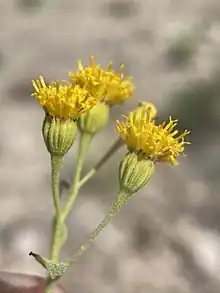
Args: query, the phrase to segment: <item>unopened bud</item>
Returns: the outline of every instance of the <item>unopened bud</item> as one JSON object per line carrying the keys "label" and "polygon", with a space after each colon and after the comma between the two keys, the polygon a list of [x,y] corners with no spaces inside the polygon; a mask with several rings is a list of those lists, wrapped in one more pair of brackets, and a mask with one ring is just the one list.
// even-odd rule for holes
{"label": "unopened bud", "polygon": [[99,103],[86,113],[82,114],[78,122],[79,128],[82,132],[85,132],[90,134],[93,135],[100,132],[107,124],[109,120],[109,106],[104,103]]}
{"label": "unopened bud", "polygon": [[131,195],[142,189],[151,178],[154,172],[154,162],[150,160],[147,160],[143,158],[134,152],[129,152],[124,158],[120,164],[119,169],[119,175],[120,189],[126,193]]}

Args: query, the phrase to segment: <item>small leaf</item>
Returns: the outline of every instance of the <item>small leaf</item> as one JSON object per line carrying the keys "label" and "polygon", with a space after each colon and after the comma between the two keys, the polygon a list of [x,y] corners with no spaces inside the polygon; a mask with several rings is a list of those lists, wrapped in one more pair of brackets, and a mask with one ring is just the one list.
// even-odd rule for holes
{"label": "small leaf", "polygon": [[68,263],[62,263],[56,264],[54,263],[50,260],[48,260],[40,256],[40,255],[33,252],[30,252],[29,255],[34,257],[36,261],[42,265],[45,268],[49,275],[52,280],[54,280],[60,278],[65,272],[68,269],[69,265]]}

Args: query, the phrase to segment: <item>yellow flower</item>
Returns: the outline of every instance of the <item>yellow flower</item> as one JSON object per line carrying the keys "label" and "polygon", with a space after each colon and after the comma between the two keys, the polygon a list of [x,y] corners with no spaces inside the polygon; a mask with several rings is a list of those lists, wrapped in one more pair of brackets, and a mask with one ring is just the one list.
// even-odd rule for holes
{"label": "yellow flower", "polygon": [[125,116],[126,120],[127,121],[123,123],[117,120],[117,125],[116,127],[120,134],[122,140],[124,140],[127,145],[129,151],[134,152],[147,159],[151,159],[155,162],[159,161],[162,162],[168,162],[174,165],[178,164],[177,163],[177,158],[181,152],[183,153],[185,144],[189,144],[190,143],[183,140],[185,136],[191,132],[186,130],[185,129],[184,133],[178,135],[178,130],[175,130],[176,125],[178,120],[172,120],[170,116],[169,123],[163,122],[159,125],[156,125],[154,121],[151,119],[150,112],[143,109],[141,113],[130,113],[128,117]]}
{"label": "yellow flower", "polygon": [[100,65],[95,63],[95,59],[92,55],[90,58],[90,64],[84,68],[81,61],[78,61],[78,70],[76,73],[71,71],[70,76],[71,82],[78,85],[82,88],[87,90],[93,96],[109,105],[120,103],[130,98],[134,90],[134,86],[130,78],[125,79],[122,71],[125,65],[121,65],[119,70],[116,73],[112,68],[112,62],[109,62],[106,70],[103,70]]}
{"label": "yellow flower", "polygon": [[62,84],[62,83],[58,81],[52,82],[47,85],[45,83],[43,76],[40,76],[38,80],[32,82],[35,91],[32,96],[36,97],[40,104],[48,115],[55,118],[66,119],[77,119],[83,113],[90,110],[96,103],[96,99],[86,90],[77,85],[73,85],[66,83]]}

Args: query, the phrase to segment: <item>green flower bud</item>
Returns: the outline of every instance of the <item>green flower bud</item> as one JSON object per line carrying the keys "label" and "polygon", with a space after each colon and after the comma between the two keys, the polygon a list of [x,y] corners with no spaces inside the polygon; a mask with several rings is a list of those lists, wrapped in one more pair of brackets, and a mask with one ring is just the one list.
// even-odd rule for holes
{"label": "green flower bud", "polygon": [[157,114],[157,109],[154,104],[150,103],[151,102],[140,101],[138,105],[132,112],[137,115],[135,116],[140,119],[141,117],[141,113],[144,111],[142,110],[148,111],[150,120],[154,120]]}
{"label": "green flower bud", "polygon": [[72,145],[74,141],[76,134],[77,130],[77,126],[76,122],[70,119],[64,120],[66,119],[54,118],[52,117],[47,115],[44,120],[42,128],[43,135],[46,146],[50,154],[54,156],[63,157],[68,151]]}
{"label": "green flower bud", "polygon": [[80,119],[78,121],[79,129],[83,132],[89,133],[89,134],[93,135],[100,132],[107,124],[109,119],[109,106],[103,103],[99,103],[87,112],[81,115]]}
{"label": "green flower bud", "polygon": [[151,179],[151,178],[153,174],[155,166],[154,162],[150,160],[147,160],[143,158],[137,154],[133,152],[129,152],[125,157],[120,164],[119,169],[119,174],[120,190],[126,192],[124,193],[129,194],[131,195],[135,193],[145,186],[144,185]]}

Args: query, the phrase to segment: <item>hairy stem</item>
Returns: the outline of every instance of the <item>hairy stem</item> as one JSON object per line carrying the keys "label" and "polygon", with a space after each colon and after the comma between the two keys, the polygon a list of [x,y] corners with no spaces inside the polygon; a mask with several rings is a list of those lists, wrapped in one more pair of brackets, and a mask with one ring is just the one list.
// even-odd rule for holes
{"label": "hairy stem", "polygon": [[59,192],[59,185],[60,171],[62,166],[63,160],[63,158],[61,157],[51,155],[51,160],[52,178],[52,191],[54,206],[56,214],[56,215],[60,215],[61,211],[60,199]]}
{"label": "hairy stem", "polygon": [[59,261],[59,254],[61,246],[61,240],[63,232],[63,226],[61,220],[61,206],[60,201],[59,186],[60,172],[62,165],[63,161],[62,157],[53,156],[52,154],[51,158],[52,178],[52,190],[54,203],[55,211],[55,216],[53,226],[53,237],[51,249],[51,253],[50,257],[53,262],[56,263]]}
{"label": "hairy stem", "polygon": [[[60,172],[62,165],[63,161],[63,157],[62,157],[51,155],[51,163],[52,191],[55,213],[53,225],[53,237],[51,245],[50,255],[50,259],[55,263],[58,263],[59,259],[60,249],[62,245],[63,233],[63,226],[61,222],[61,210],[60,197],[59,190]],[[51,285],[52,285],[50,277],[48,276],[45,286],[45,293],[51,293]]]}
{"label": "hairy stem", "polygon": [[99,235],[110,222],[113,217],[119,212],[123,205],[127,202],[131,195],[124,191],[120,191],[117,198],[116,202],[112,205],[104,219],[101,222],[92,233],[89,237],[79,249],[73,256],[71,260],[70,259],[69,264],[72,264],[76,262],[78,258],[84,254],[89,248],[93,243]]}

